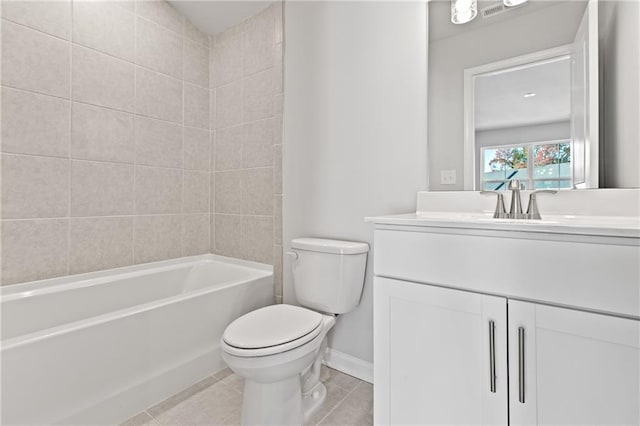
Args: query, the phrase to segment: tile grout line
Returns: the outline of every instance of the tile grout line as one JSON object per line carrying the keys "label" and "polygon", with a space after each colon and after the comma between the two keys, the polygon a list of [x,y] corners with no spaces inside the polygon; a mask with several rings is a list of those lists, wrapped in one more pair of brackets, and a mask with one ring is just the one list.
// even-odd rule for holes
{"label": "tile grout line", "polygon": [[[211,378],[215,381],[210,385],[202,389],[179,402],[176,406],[186,401],[210,387],[218,383],[223,383],[222,380],[214,376],[214,374],[210,374],[199,381],[186,388],[179,391],[158,402],[155,404],[148,407],[140,413],[133,416],[134,417],[142,413],[146,413],[153,421],[159,425],[163,425],[162,424],[159,419],[152,415],[149,411],[152,408],[162,403],[184,391],[194,386],[201,381],[208,379],[206,378]],[[171,409],[171,408],[163,412],[163,413]]]}
{"label": "tile grout line", "polygon": [[184,135],[185,113],[185,85],[186,83],[184,79],[185,75],[185,45],[184,41],[185,23],[185,17],[182,16],[181,52],[182,72],[182,127],[181,131],[182,149],[182,177],[181,200],[181,233],[180,237],[181,245],[181,255],[185,256],[185,222],[184,218],[185,192],[185,173],[184,169],[185,165],[185,152]]}
{"label": "tile grout line", "polygon": [[[279,296],[281,304],[284,292],[283,285],[284,278],[282,249],[282,232],[283,228],[282,221],[282,197],[276,198],[280,215],[279,221],[276,215],[276,209],[273,209],[273,230],[272,235],[273,247],[271,256],[274,269],[279,268],[280,274],[278,282],[274,282],[274,299],[277,304]],[[276,168],[280,167],[280,174],[282,174],[282,153],[280,156],[280,165],[275,164],[276,141],[276,137],[275,133],[279,131],[278,127],[276,99],[275,81],[272,81],[272,98],[273,108],[274,120],[271,151],[272,155],[272,196],[276,196],[275,179]],[[274,28],[274,37],[271,54],[272,58],[273,78],[279,78],[278,74],[275,70],[280,65],[276,63],[276,53],[278,49],[278,39],[277,32],[278,22],[282,22],[281,18],[276,19],[277,7],[273,8]],[[276,221],[281,232],[277,239],[275,233],[276,228]],[[279,251],[279,256],[273,255]],[[275,244],[278,239],[280,244]],[[277,139],[281,140],[281,134]],[[280,9],[281,14],[283,9]]]}
{"label": "tile grout line", "polygon": [[[50,34],[36,28],[31,27],[27,25],[9,20],[3,17],[2,19],[12,24],[38,33],[42,35],[50,37],[62,42],[71,44],[71,49],[72,51],[74,46],[94,52],[111,58],[146,70],[179,81],[184,81],[184,79],[172,75],[165,72],[154,69],[142,64],[138,63],[134,53],[134,60],[126,59],[104,51],[97,48],[80,43],[76,41],[72,41],[72,38],[66,39]],[[187,81],[187,83],[202,89],[208,89],[206,87],[194,82]],[[140,17],[142,19],[150,22],[155,23],[144,18]],[[134,22],[134,31],[135,32],[136,25]],[[134,33],[134,40],[136,39],[136,34]],[[135,53],[135,44],[134,46],[134,51]]]}
{"label": "tile grout line", "polygon": [[211,65],[211,38],[209,34],[207,34],[207,76],[209,95],[209,156],[208,160],[209,166],[209,200],[208,207],[209,215],[208,219],[209,231],[209,238],[208,253],[213,253],[213,230],[212,201],[212,193],[214,190],[212,180],[213,154],[213,140],[212,136],[213,128],[212,123],[214,106],[213,108],[214,98],[212,94],[211,83],[211,72],[212,74]]}
{"label": "tile grout line", "polygon": [[148,411],[148,409],[146,409],[142,412],[148,415],[151,419],[153,424],[158,424],[156,425],[162,426],[162,425],[158,419],[157,419],[152,415]]}
{"label": "tile grout line", "polygon": [[[5,22],[22,27],[63,42],[68,42],[74,45],[92,50],[122,61],[124,61],[132,64],[136,64],[136,57],[134,51],[134,59],[132,60],[121,57],[109,52],[105,52],[96,48],[77,41],[73,41],[73,2],[78,0],[70,0],[71,5],[70,9],[71,17],[71,31],[68,39],[54,34],[52,34],[23,22],[19,22],[4,16],[0,17]],[[134,40],[136,36],[136,24],[137,18],[157,26],[164,31],[168,31],[175,35],[180,36],[189,41],[196,44],[200,47],[208,49],[208,46],[190,37],[187,37],[186,34],[182,35],[178,32],[167,27],[162,24],[144,16],[138,14],[136,11],[132,12],[121,6],[117,6],[127,13],[133,15],[134,25]],[[178,78],[166,73],[137,64],[142,67],[176,79]],[[197,83],[191,83],[200,87],[205,88]],[[183,19],[187,19],[182,13]],[[186,27],[183,23],[183,29]]]}
{"label": "tile grout line", "polygon": [[[331,410],[316,423],[315,424],[315,425],[319,425],[335,411],[338,407],[342,405],[347,398],[362,384],[359,381],[350,392],[349,390],[348,392],[343,398],[339,400]],[[338,385],[337,385],[340,388],[345,389]]]}
{"label": "tile grout line", "polygon": [[[137,12],[137,8],[136,6],[135,16],[152,23],[160,27],[165,30],[172,32],[172,34],[181,35],[185,37],[187,36],[180,33],[186,33],[185,29],[186,29],[185,21],[189,19],[179,11],[177,9],[176,11],[180,16],[182,20],[182,31],[180,32],[172,29],[161,23],[155,21],[145,16],[141,15]],[[190,37],[189,36],[189,41],[192,41],[202,46],[206,46],[204,44]],[[193,25],[190,20],[188,21]]]}
{"label": "tile grout line", "polygon": [[[41,154],[19,153],[8,151],[1,152],[6,156],[13,157],[30,157],[61,160],[69,160],[73,162],[96,163],[113,165],[126,167],[128,166],[142,168],[148,168],[170,170],[184,170],[197,173],[207,173],[206,169],[184,169],[180,167],[175,167],[154,165],[150,165],[142,163],[128,162],[104,160],[88,159],[85,158],[65,157]],[[264,169],[269,167],[253,167],[246,170]],[[239,170],[237,169],[222,170],[222,172]],[[134,132],[134,138],[135,136],[135,130]]]}
{"label": "tile grout line", "polygon": [[[104,105],[74,99],[71,97],[67,98],[47,93],[40,92],[33,90],[10,85],[3,82],[0,87],[21,92],[57,99],[73,103],[76,103],[92,107],[104,109],[119,113],[133,116],[134,118],[139,117],[146,119],[163,122],[164,123],[177,126],[177,125],[196,130],[205,131],[209,130],[206,128],[186,125],[176,122],[136,112],[135,109],[131,111],[124,110]],[[218,130],[228,129],[241,126],[245,124],[253,124],[258,122],[276,119],[277,117],[274,112],[274,115],[245,122],[219,128]]]}
{"label": "tile grout line", "polygon": [[[16,218],[9,217],[5,218],[0,218],[0,221],[8,222],[9,221],[15,222],[24,221],[40,221],[63,220],[67,220],[71,221],[76,220],[99,219],[121,218],[140,217],[146,217],[151,216],[155,217],[178,216],[182,214],[178,212],[172,212],[170,213],[148,213],[136,214],[108,215],[86,216],[69,216],[47,217],[38,217]],[[208,214],[202,211],[201,212],[185,213],[184,216],[200,216]],[[271,217],[270,215],[246,215],[249,217],[264,218]],[[238,216],[238,214],[228,213],[218,213],[218,214],[230,216]]]}
{"label": "tile grout line", "polygon": [[[137,167],[137,131],[136,119],[134,115],[133,120],[133,174],[133,207],[132,232],[131,239],[132,243],[131,256],[131,264],[135,266],[136,252],[136,229],[139,221],[136,218],[137,206],[136,183],[137,175],[136,171]],[[133,88],[134,92],[134,110],[137,111],[138,96],[137,91],[137,85],[138,71],[135,65],[137,61],[137,47],[138,43],[137,36],[137,6],[138,0],[133,1],[134,7],[133,11],[134,19],[134,82]]]}
{"label": "tile grout line", "polygon": [[[67,266],[66,275],[71,275],[71,225],[72,189],[72,166],[73,166],[71,158],[72,154],[73,126],[73,105],[71,101],[68,106],[69,116],[69,130],[68,157],[68,189],[67,234]],[[73,98],[73,48],[74,8],[75,0],[70,0],[70,18],[69,51],[69,99]]]}
{"label": "tile grout line", "polygon": [[[199,127],[184,125],[178,122],[139,113],[134,110],[128,111],[104,105],[59,96],[14,86],[3,83],[0,87],[8,89],[41,96],[43,96],[65,101],[72,103],[76,103],[96,108],[104,109],[122,114],[130,115],[135,118],[142,118],[157,121],[176,126],[186,127],[194,130],[207,131],[207,129],[203,127]],[[275,117],[269,117],[262,119],[264,120],[273,118]],[[134,71],[134,80],[135,78],[135,69]]]}
{"label": "tile grout line", "polygon": [[211,36],[207,34],[207,76],[209,95],[209,156],[208,160],[209,182],[209,198],[208,209],[209,215],[208,219],[209,229],[209,242],[208,253],[214,253],[215,237],[213,209],[212,206],[215,199],[215,189],[213,180],[214,176],[212,172],[213,168],[215,143],[214,125],[212,125],[215,115],[215,89],[211,89],[212,59],[212,40]]}
{"label": "tile grout line", "polygon": [[[161,24],[143,16],[136,14],[135,16],[135,20],[142,19],[140,20],[145,21],[153,26],[158,27],[155,29],[160,29],[162,33],[162,31],[167,31],[171,32],[173,36],[179,37],[184,41],[184,15],[181,14],[182,22],[182,26],[183,28],[181,32],[174,31],[166,27]],[[173,79],[184,80],[184,74],[183,72],[181,78],[176,77],[171,75],[172,74],[167,74],[161,71],[155,71],[160,73],[175,78]],[[182,42],[183,48],[185,43]],[[137,30],[137,22],[135,25]],[[136,40],[137,38],[137,32],[136,34]],[[184,72],[184,66],[182,70]]]}
{"label": "tile grout line", "polygon": [[[237,83],[240,84],[240,123],[242,124],[242,128],[240,132],[240,164],[242,171],[240,177],[240,208],[241,212],[240,225],[240,257],[244,259],[248,258],[247,254],[248,250],[245,246],[246,235],[245,224],[245,218],[247,217],[245,213],[245,204],[246,192],[244,175],[245,171],[242,167],[244,163],[244,159],[245,155],[243,147],[245,138],[244,132],[245,120],[245,98],[244,100],[245,91],[244,76],[246,63],[245,50],[245,39],[248,28],[243,31],[240,31],[238,36],[240,41],[240,71]],[[247,22],[249,18],[242,22]]]}

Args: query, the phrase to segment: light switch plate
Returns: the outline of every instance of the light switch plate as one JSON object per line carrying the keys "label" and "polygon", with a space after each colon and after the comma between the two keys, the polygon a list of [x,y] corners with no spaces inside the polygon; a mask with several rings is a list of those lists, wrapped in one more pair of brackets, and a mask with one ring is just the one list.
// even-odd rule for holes
{"label": "light switch plate", "polygon": [[455,185],[456,183],[456,170],[442,170],[441,173],[441,185]]}

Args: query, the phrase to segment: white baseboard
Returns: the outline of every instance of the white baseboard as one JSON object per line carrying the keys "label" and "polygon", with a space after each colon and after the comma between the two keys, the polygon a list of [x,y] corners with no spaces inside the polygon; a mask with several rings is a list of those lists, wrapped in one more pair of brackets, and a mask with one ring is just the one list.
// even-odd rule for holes
{"label": "white baseboard", "polygon": [[373,364],[363,360],[341,352],[328,348],[325,357],[324,362],[327,366],[352,376],[369,383],[373,383]]}

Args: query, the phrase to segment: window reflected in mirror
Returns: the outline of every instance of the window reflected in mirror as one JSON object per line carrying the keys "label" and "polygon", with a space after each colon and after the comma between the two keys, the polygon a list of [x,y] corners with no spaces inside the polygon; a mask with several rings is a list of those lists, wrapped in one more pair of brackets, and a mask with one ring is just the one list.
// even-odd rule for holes
{"label": "window reflected in mirror", "polygon": [[518,179],[525,189],[571,189],[573,179],[572,170],[571,140],[563,140],[562,141],[538,142],[511,145],[489,146],[481,148],[482,172],[480,176],[482,189],[498,191],[506,189],[509,180]]}

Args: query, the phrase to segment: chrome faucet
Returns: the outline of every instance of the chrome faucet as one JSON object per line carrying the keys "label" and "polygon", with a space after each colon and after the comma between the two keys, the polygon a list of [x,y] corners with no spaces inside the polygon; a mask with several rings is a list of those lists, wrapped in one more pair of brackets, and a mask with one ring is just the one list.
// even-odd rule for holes
{"label": "chrome faucet", "polygon": [[493,217],[494,218],[527,219],[540,220],[541,216],[537,205],[536,194],[541,193],[549,193],[554,194],[558,192],[554,190],[537,190],[530,193],[528,207],[526,213],[523,213],[520,191],[523,189],[519,180],[515,179],[509,181],[508,188],[512,193],[511,198],[510,209],[508,213],[506,211],[504,201],[504,194],[497,191],[480,191],[481,194],[497,194],[497,202]]}
{"label": "chrome faucet", "polygon": [[520,194],[521,187],[520,180],[514,179],[509,181],[508,188],[512,193],[511,198],[511,203],[509,213],[509,218],[516,219],[527,219],[523,212]]}

